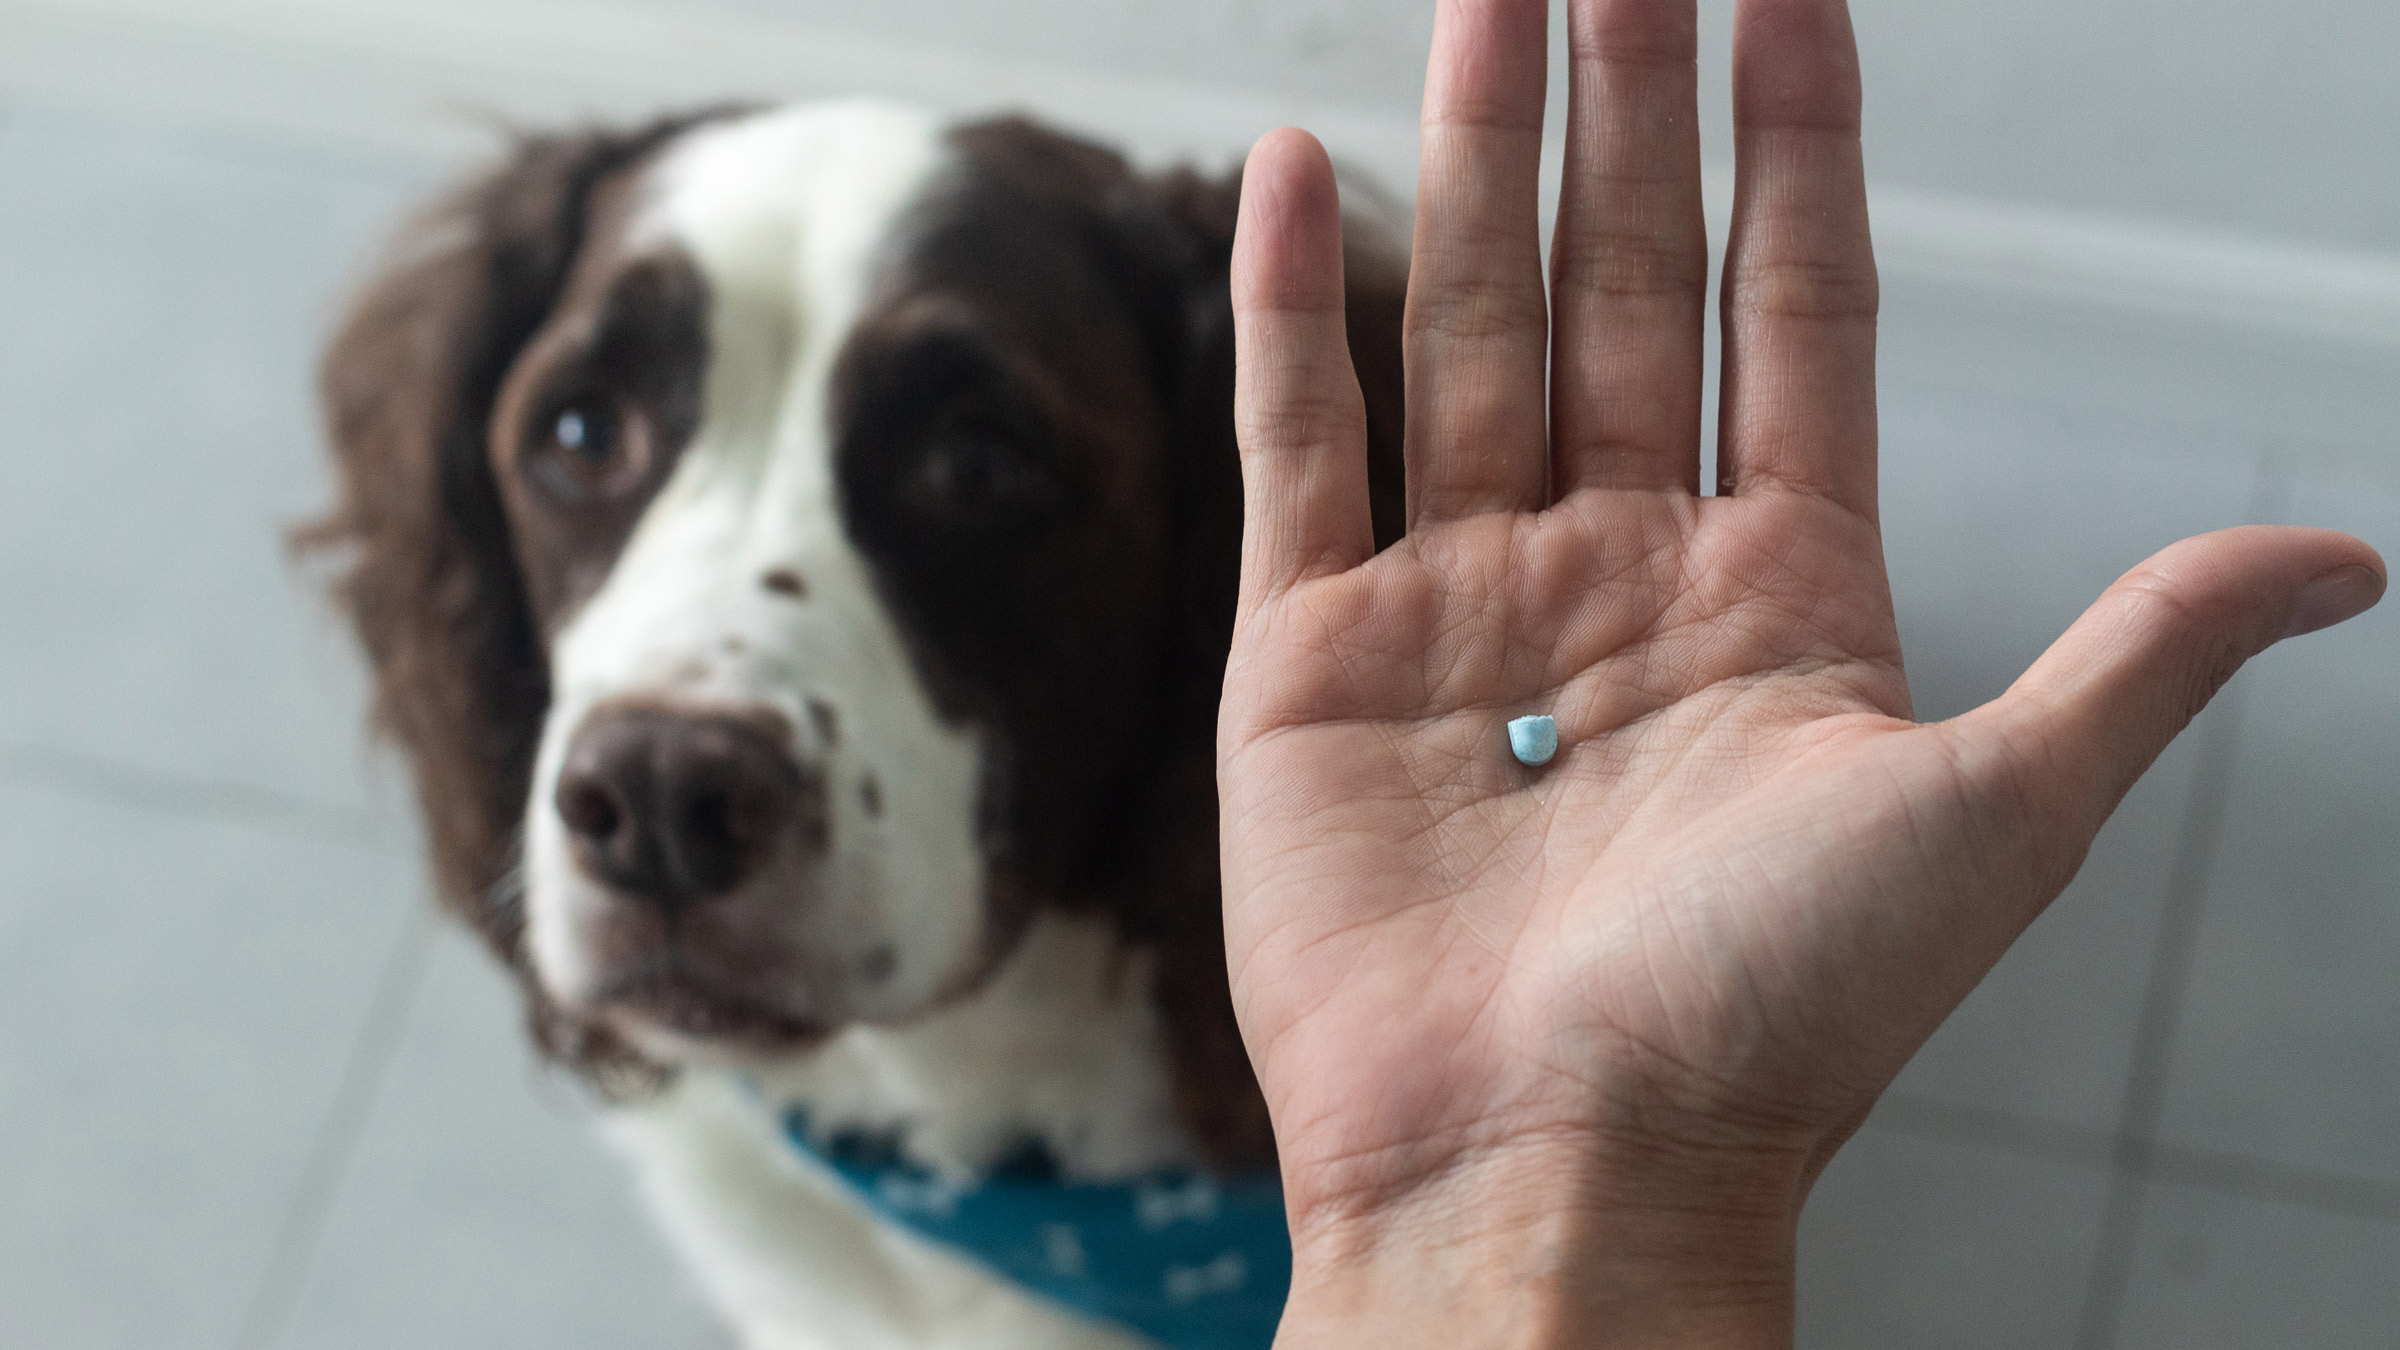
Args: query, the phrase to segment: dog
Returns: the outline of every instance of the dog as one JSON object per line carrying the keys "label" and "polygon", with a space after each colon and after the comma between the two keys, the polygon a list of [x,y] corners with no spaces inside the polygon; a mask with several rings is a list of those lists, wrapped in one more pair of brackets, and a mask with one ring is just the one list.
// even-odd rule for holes
{"label": "dog", "polygon": [[[520,981],[536,1044],[596,1087],[599,1117],[700,1283],[751,1348],[1265,1346],[1290,1275],[1270,1128],[1229,1004],[1219,914],[1213,740],[1237,583],[1241,507],[1228,276],[1238,179],[1138,171],[1110,150],[1015,117],[961,123],[885,102],[696,111],[636,128],[538,135],[421,215],[347,313],[320,379],[339,499],[305,541],[347,557],[336,590],[372,666],[377,724],[412,760],[440,896]],[[1349,333],[1371,427],[1378,538],[1398,535],[1403,260],[1388,223],[1348,223]]]}

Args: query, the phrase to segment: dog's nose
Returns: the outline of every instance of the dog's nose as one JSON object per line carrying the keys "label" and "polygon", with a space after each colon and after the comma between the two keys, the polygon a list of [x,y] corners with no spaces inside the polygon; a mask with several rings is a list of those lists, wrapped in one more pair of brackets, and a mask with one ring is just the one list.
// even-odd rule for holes
{"label": "dog's nose", "polygon": [[763,732],[737,716],[632,708],[602,709],[587,716],[570,743],[555,794],[556,807],[568,830],[577,864],[590,878],[628,897],[674,908],[729,892],[754,873],[786,839],[816,849],[823,847],[823,805],[794,761]]}

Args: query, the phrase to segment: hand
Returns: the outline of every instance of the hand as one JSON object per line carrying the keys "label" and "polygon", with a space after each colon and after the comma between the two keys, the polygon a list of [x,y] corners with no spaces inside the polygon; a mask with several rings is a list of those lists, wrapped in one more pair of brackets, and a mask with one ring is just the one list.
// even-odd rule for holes
{"label": "hand", "polygon": [[[1705,280],[1692,0],[1573,0],[1570,133],[1547,305],[1535,210],[1545,62],[1543,0],[1442,0],[1426,88],[1422,179],[1408,308],[1407,538],[1373,554],[1362,405],[1344,341],[1336,193],[1323,152],[1301,132],[1271,134],[1250,156],[1234,270],[1246,521],[1241,602],[1219,733],[1226,930],[1235,1004],[1277,1128],[1298,1263],[1287,1344],[1787,1344],[1793,1225],[1810,1183],[1900,1067],[2069,879],[2119,798],[2243,660],[2282,637],[2350,617],[2381,595],[2381,560],[2346,535],[2253,527],[2184,540],[2122,578],[2003,698],[1946,724],[1913,723],[1881,553],[1875,492],[1874,277],[1860,155],[1858,63],[1841,0],[1742,0],[1735,52],[1738,187],[1724,296],[1724,396],[1717,496],[1697,495]],[[1502,728],[1522,713],[1554,714],[1562,750],[1546,769],[1515,764]]]}

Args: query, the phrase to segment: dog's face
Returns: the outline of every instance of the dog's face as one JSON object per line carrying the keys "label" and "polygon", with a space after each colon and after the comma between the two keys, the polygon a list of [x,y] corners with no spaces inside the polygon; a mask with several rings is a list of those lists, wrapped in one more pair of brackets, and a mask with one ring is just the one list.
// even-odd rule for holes
{"label": "dog's face", "polygon": [[561,1007],[609,1024],[654,1056],[802,1048],[845,1023],[902,1021],[969,985],[1004,947],[1033,890],[1073,885],[1152,718],[1172,532],[1159,335],[1144,328],[1147,285],[1077,228],[1095,203],[1060,200],[990,160],[1011,146],[948,137],[927,117],[875,105],[832,105],[739,119],[695,130],[596,195],[591,232],[559,305],[505,377],[488,439],[523,578],[550,654],[552,693],[525,821],[524,880],[533,972]]}
{"label": "dog's face", "polygon": [[[850,1025],[899,1024],[978,987],[1040,906],[1107,915],[1125,943],[1152,952],[1152,992],[1187,1115],[1217,1153],[1263,1155],[1265,1130],[1225,992],[1215,866],[1213,727],[1236,581],[1240,492],[1231,416],[1231,320],[1226,278],[1236,185],[1177,173],[1144,178],[1107,151],[1012,120],[949,129],[904,108],[845,104],[672,119],[644,129],[529,138],[509,162],[437,206],[352,311],[324,366],[324,394],[343,498],[310,539],[355,550],[341,593],[375,667],[379,721],[413,756],[443,897],[522,975],[544,1046],[586,1067],[785,1056]],[[1352,349],[1367,397],[1379,536],[1398,533],[1402,271],[1371,230],[1353,236],[1350,276]]]}
{"label": "dog's face", "polygon": [[1020,128],[956,136],[909,110],[846,103],[734,118],[691,130],[592,191],[582,245],[555,304],[502,378],[487,434],[489,463],[552,684],[523,825],[524,912],[533,976],[562,1009],[607,1025],[656,1059],[798,1050],[853,1021],[900,1022],[970,985],[1006,946],[1031,899],[1089,883],[1156,726],[1180,519],[1166,459],[1184,321],[1170,261],[1108,234],[1107,174]]}

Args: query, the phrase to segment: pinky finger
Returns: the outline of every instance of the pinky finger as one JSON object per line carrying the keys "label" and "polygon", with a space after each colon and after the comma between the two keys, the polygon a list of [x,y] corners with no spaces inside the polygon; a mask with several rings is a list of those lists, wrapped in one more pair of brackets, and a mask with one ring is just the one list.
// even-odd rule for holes
{"label": "pinky finger", "polygon": [[1356,566],[1374,552],[1367,486],[1366,414],[1346,339],[1340,209],[1333,171],[1322,147],[1306,133],[1286,128],[1263,137],[1247,160],[1232,262],[1236,344],[1235,415],[1246,497],[1241,589],[1245,608],[1298,582]]}

